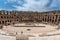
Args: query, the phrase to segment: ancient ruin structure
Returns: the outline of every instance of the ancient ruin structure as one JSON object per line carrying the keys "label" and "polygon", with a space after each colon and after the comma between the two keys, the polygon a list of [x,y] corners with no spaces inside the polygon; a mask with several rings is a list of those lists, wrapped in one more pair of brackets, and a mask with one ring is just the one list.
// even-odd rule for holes
{"label": "ancient ruin structure", "polygon": [[[9,35],[17,35],[17,39],[21,39],[21,40],[26,39],[27,40],[28,39],[27,37],[29,36],[34,36],[33,34],[39,34],[39,35],[35,35],[35,36],[50,36],[50,35],[60,35],[59,33],[60,31],[58,31],[58,30],[60,30],[60,11],[59,10],[58,11],[48,11],[48,12],[30,12],[30,11],[29,12],[26,12],[26,11],[6,11],[6,10],[0,10],[0,29],[2,29],[3,28],[3,30],[10,34]],[[53,32],[55,32],[57,30],[58,32],[56,32],[56,34],[53,34]],[[49,34],[49,32],[52,32],[52,34]],[[23,33],[23,35],[21,35],[19,33]],[[24,24],[24,27],[23,27]],[[27,25],[25,26],[25,25]],[[14,25],[13,25],[14,24]],[[22,25],[22,26],[21,25]],[[31,25],[31,26],[30,26]],[[52,25],[52,26],[51,25]],[[18,28],[19,27],[19,28]],[[27,36],[26,35],[27,35]],[[27,38],[27,39],[26,38]]]}
{"label": "ancient ruin structure", "polygon": [[0,13],[0,25],[8,25],[16,23],[27,22],[34,22],[45,23],[58,25],[60,21],[60,11],[55,11],[43,12],[31,12],[19,11],[11,11],[1,10]]}

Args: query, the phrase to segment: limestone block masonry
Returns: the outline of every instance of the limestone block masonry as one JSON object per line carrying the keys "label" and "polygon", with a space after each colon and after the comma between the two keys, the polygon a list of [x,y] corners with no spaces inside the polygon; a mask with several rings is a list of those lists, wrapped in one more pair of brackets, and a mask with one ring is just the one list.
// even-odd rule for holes
{"label": "limestone block masonry", "polygon": [[46,24],[47,23],[53,25],[59,25],[60,21],[60,11],[58,10],[59,11],[55,11],[43,12],[31,12],[19,11],[11,11],[1,10],[0,13],[0,25],[11,25],[12,24],[25,22],[27,23],[28,22],[34,22],[32,23],[36,22],[41,23],[45,23]]}

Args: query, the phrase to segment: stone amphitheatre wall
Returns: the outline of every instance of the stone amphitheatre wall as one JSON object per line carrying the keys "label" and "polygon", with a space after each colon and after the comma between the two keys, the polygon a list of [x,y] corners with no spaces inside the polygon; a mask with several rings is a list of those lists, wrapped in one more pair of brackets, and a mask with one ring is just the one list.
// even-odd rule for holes
{"label": "stone amphitheatre wall", "polygon": [[0,25],[8,25],[16,23],[27,22],[32,22],[45,23],[53,24],[58,25],[60,21],[60,11],[55,11],[43,12],[31,12],[19,11],[11,11],[1,10],[0,13]]}

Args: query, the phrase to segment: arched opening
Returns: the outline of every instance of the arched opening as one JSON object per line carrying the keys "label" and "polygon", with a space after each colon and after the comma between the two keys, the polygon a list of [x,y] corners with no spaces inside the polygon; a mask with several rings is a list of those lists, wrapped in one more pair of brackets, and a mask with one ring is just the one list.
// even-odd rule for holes
{"label": "arched opening", "polygon": [[4,24],[4,21],[2,21],[2,24]]}
{"label": "arched opening", "polygon": [[0,17],[3,18],[3,16]]}

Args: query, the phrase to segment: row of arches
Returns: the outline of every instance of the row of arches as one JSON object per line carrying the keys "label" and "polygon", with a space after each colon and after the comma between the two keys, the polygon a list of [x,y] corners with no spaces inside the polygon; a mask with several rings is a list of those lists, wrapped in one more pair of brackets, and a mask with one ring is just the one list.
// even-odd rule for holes
{"label": "row of arches", "polygon": [[[37,13],[39,14],[35,13],[34,15],[30,15],[34,13],[32,13],[29,15],[26,14],[28,13],[24,14],[22,12],[22,16],[20,12],[19,14],[20,15],[14,15],[16,14],[12,15],[6,15],[4,14],[0,15],[1,22],[0,23],[1,24],[7,23],[6,22],[6,21],[11,23],[11,21],[18,22],[16,21],[21,22],[28,22],[26,21],[31,22],[38,22],[42,23],[42,22],[55,23],[59,23],[60,21],[60,14],[59,16],[57,12],[57,14],[49,13],[51,14],[47,13],[49,14],[43,13],[44,14],[39,13],[41,14]],[[23,17],[23,15],[24,15],[24,16]],[[2,21],[3,20],[5,21]]]}

